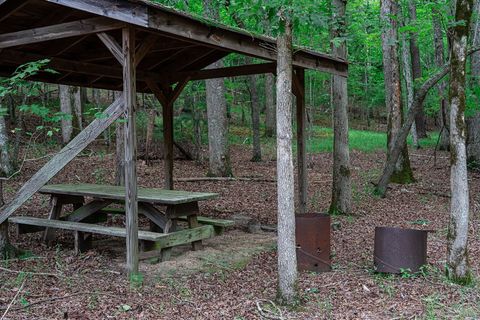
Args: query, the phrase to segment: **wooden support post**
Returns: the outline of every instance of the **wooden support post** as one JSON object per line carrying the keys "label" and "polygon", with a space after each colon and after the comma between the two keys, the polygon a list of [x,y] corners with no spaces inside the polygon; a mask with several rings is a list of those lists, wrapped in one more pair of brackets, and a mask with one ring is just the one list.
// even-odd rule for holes
{"label": "wooden support post", "polygon": [[6,222],[0,223],[0,260],[2,260],[12,258],[10,253],[11,249],[10,240],[9,242],[8,225],[8,221],[4,221]]}
{"label": "wooden support post", "polygon": [[306,134],[305,130],[306,122],[305,95],[305,73],[304,69],[296,69],[294,83],[297,83],[296,97],[297,113],[297,148],[298,184],[298,199],[299,203],[298,208],[298,213],[305,214],[308,207],[308,199],[307,180],[308,176],[307,172],[306,153]]}
{"label": "wooden support post", "polygon": [[125,147],[125,181],[126,193],[125,197],[126,223],[127,234],[126,238],[127,258],[127,270],[130,276],[138,274],[138,205],[136,159],[136,119],[135,115],[136,103],[136,83],[135,60],[135,31],[132,27],[123,28],[123,87],[126,117],[125,126],[125,137],[124,141]]}

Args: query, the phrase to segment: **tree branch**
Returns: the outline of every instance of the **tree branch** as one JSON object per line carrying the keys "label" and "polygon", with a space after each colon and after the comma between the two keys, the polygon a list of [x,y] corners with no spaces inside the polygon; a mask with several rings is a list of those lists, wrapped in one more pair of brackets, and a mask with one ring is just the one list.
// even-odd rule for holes
{"label": "tree branch", "polygon": [[[398,134],[392,146],[392,151],[388,153],[387,160],[383,172],[375,189],[375,193],[382,197],[386,196],[387,187],[389,183],[402,149],[402,147],[406,142],[410,129],[415,119],[415,117],[421,110],[424,101],[430,89],[434,87],[439,82],[450,72],[450,62],[448,62],[435,74],[423,83],[423,85],[416,91],[414,99],[410,107],[406,117],[406,120]],[[470,49],[467,53],[467,57],[480,50],[480,47],[475,47]]]}

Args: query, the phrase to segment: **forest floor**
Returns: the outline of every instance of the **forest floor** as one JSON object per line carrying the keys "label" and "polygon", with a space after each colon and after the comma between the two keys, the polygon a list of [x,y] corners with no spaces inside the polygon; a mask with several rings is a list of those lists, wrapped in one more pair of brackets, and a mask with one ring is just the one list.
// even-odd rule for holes
{"label": "forest floor", "polygon": [[[158,264],[141,263],[141,269],[144,279],[135,285],[129,284],[124,273],[123,241],[98,238],[93,250],[81,255],[74,255],[72,234],[65,232],[58,233],[58,246],[49,249],[42,244],[41,234],[23,235],[17,238],[11,229],[12,241],[19,248],[30,251],[24,258],[0,263],[0,318],[10,302],[14,301],[4,319],[262,319],[258,306],[265,312],[276,312],[278,319],[480,319],[480,290],[478,282],[465,288],[451,283],[444,277],[449,200],[449,154],[439,152],[434,166],[431,149],[411,150],[412,163],[418,182],[408,185],[392,185],[385,200],[372,195],[372,183],[379,175],[385,156],[383,152],[352,152],[354,215],[332,217],[339,227],[332,231],[333,271],[320,274],[300,273],[298,287],[300,296],[298,305],[292,308],[269,306],[268,301],[275,301],[277,277],[274,233],[249,234],[241,230],[228,230],[225,235],[208,240],[203,251],[193,252],[180,248],[172,261]],[[201,203],[201,212],[206,216],[229,218],[240,215],[253,218],[264,224],[276,224],[276,195],[274,154],[267,151],[264,162],[250,163],[250,149],[244,146],[232,147],[232,163],[236,177],[255,177],[257,181],[199,182],[177,182],[176,189],[216,192],[220,194],[220,199]],[[428,268],[421,274],[404,274],[400,276],[386,276],[373,272],[374,230],[376,226],[393,226],[437,230],[428,239]],[[111,183],[113,179],[113,155],[97,155],[78,158],[59,174],[53,182]],[[329,152],[309,156],[310,212],[323,212],[329,207],[332,157]],[[471,195],[470,256],[475,278],[480,280],[480,173],[470,173]],[[139,162],[139,184],[146,187],[162,187],[163,165],[158,161],[152,167]],[[178,160],[175,164],[175,178],[203,177],[207,171],[207,165]],[[45,217],[48,210],[48,197],[37,195],[16,214]],[[6,199],[10,199],[16,189],[42,165],[44,160],[27,162],[20,177],[5,186]],[[110,222],[122,225],[121,219]]]}

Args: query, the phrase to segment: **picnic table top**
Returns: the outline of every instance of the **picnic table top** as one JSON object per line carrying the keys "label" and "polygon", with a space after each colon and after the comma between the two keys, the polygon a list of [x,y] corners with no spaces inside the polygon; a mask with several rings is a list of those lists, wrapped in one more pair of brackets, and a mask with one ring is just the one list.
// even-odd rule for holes
{"label": "picnic table top", "polygon": [[[57,184],[55,185],[47,185],[41,188],[39,192],[43,194],[68,195],[75,196],[86,196],[95,198],[119,200],[125,200],[125,187],[120,186],[89,184]],[[218,194],[214,193],[206,193],[174,190],[170,190],[151,188],[142,188],[138,187],[138,202],[144,202],[171,205],[181,204],[206,200],[214,199],[218,197]]]}

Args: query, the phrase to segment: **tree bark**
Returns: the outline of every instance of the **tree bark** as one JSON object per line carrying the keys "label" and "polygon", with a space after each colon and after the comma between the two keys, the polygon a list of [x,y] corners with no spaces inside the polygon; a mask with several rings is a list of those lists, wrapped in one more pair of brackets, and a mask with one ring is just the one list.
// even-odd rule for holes
{"label": "tree bark", "polygon": [[480,169],[480,112],[474,117],[466,121],[467,133],[466,146],[467,150],[467,159],[469,167],[477,169]]}
{"label": "tree bark", "polygon": [[[206,81],[206,94],[207,106],[208,128],[209,152],[209,176],[226,177],[232,175],[229,156],[228,137],[228,122],[226,96],[226,92],[224,79],[214,79]],[[218,7],[211,3],[211,0],[204,0],[204,5],[205,15],[210,18],[219,21],[219,16]],[[210,68],[224,68],[224,63],[220,60],[210,66]]]}
{"label": "tree bark", "polygon": [[[480,46],[480,0],[474,0],[474,6],[472,20],[472,25],[471,23],[472,31],[471,33],[472,37],[472,46],[475,47]],[[475,86],[480,86],[480,52],[476,52],[471,55],[471,70],[472,84]]]}
{"label": "tree bark", "polygon": [[5,118],[2,114],[0,117],[0,163],[1,175],[5,177],[10,176],[13,172],[13,167],[10,155],[8,138],[7,127]]}
{"label": "tree bark", "polygon": [[265,110],[266,124],[265,137],[273,137],[275,134],[276,119],[275,94],[275,80],[274,75],[269,73],[265,77],[265,100],[266,106]]}
{"label": "tree bark", "polygon": [[73,117],[72,110],[72,105],[70,87],[65,85],[59,85],[60,110],[64,114],[61,121],[62,135],[62,143],[65,145],[69,143],[72,138],[73,130],[72,121]]}
{"label": "tree bark", "polygon": [[[420,52],[418,44],[418,32],[412,32],[410,38],[410,47],[411,59],[412,73],[414,81],[422,77],[422,73],[420,56]],[[415,121],[415,125],[414,129],[416,130],[418,138],[427,138],[426,123],[425,114],[423,108],[417,115]],[[408,0],[408,6],[410,18],[410,22],[413,24],[417,24],[416,0]]]}
{"label": "tree bark", "polygon": [[73,96],[73,100],[74,102],[73,107],[75,114],[75,118],[76,118],[79,131],[83,131],[83,109],[84,101],[81,87],[74,87],[72,88]]}
{"label": "tree bark", "polygon": [[279,35],[277,41],[278,58],[277,59],[277,168],[278,182],[277,184],[278,202],[278,267],[279,277],[278,296],[281,302],[289,304],[293,303],[296,297],[297,266],[295,232],[294,191],[294,172],[292,148],[292,107],[293,103],[292,88],[292,77],[293,73],[292,64],[292,26],[290,21],[282,21],[284,24],[284,33]]}
{"label": "tree bark", "polygon": [[[407,110],[409,110],[413,103],[415,89],[414,86],[414,80],[412,74],[412,69],[410,44],[405,33],[402,33],[401,37],[402,59],[403,72],[405,84],[406,92],[407,90],[406,98]],[[415,121],[412,125],[411,131],[414,147],[418,149],[420,148],[416,126]],[[408,25],[408,20],[404,22]]]}
{"label": "tree bark", "polygon": [[260,106],[258,93],[257,86],[257,76],[253,75],[249,77],[249,82],[251,101],[252,130],[253,134],[253,152],[251,161],[257,162],[262,160],[261,148],[260,135]]}
{"label": "tree bark", "polygon": [[[348,214],[352,212],[351,201],[351,175],[349,146],[348,101],[348,95],[347,78],[335,75],[332,75],[332,91],[333,125],[334,130],[333,171],[332,199],[329,211],[331,213],[344,214]],[[332,0],[333,11],[332,44],[332,54],[337,57],[347,59],[347,52],[346,41],[342,40],[346,35],[346,16],[345,16],[347,0]]]}
{"label": "tree bark", "polygon": [[[125,118],[121,116],[122,121],[116,121],[115,126],[116,131],[115,135],[116,139],[115,165],[115,185],[124,186],[125,184],[125,158],[124,135],[125,137],[124,130],[124,124]],[[122,92],[114,91],[114,100],[121,96],[122,96]]]}
{"label": "tree bark", "polygon": [[[438,92],[440,99],[440,107],[439,114],[441,130],[441,133],[439,145],[439,149],[447,151],[449,150],[449,130],[449,113],[446,96],[446,81],[441,81],[438,85]],[[434,45],[435,51],[434,55],[436,67],[441,68],[445,62],[445,58],[441,14],[437,6],[432,7],[433,20],[434,40]]]}
{"label": "tree bark", "polygon": [[[398,3],[392,0],[381,0],[381,17],[383,26],[382,35],[382,45],[385,83],[385,92],[386,104],[388,112],[388,122],[387,135],[388,139],[387,152],[387,160],[393,150],[394,141],[398,135],[403,123],[403,108],[402,104],[400,74],[398,53],[398,26],[396,17],[398,16]],[[395,166],[394,174],[390,177],[391,182],[402,183],[410,183],[414,181],[413,173],[411,169],[407,146],[405,141],[402,147],[402,153]]]}
{"label": "tree bark", "polygon": [[450,29],[452,45],[450,51],[451,62],[450,67],[450,88],[449,92],[450,116],[451,175],[451,207],[447,249],[447,275],[450,279],[463,284],[470,283],[472,279],[468,258],[468,252],[467,245],[468,241],[469,209],[469,195],[466,150],[466,131],[464,114],[466,106],[466,97],[465,93],[466,81],[466,64],[469,29],[469,23],[472,13],[473,0],[457,0],[455,18],[456,24]]}

